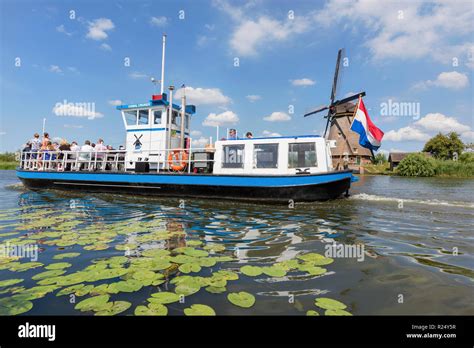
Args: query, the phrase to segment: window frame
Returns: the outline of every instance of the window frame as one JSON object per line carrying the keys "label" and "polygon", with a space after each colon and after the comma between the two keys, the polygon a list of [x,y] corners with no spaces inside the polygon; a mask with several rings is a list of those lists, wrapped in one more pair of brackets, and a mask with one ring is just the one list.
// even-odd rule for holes
{"label": "window frame", "polygon": [[[221,168],[230,169],[244,169],[245,167],[245,155],[246,145],[244,144],[224,144],[226,145],[222,145],[222,149]],[[242,157],[240,162],[231,163],[226,161],[226,156],[230,156],[227,153],[227,148],[236,148],[237,151],[241,150],[240,151],[240,156]],[[239,155],[239,153],[238,152],[236,156],[237,159]]]}
{"label": "window frame", "polygon": [[[312,142],[292,142],[288,143],[288,169],[307,168],[314,168],[318,167],[318,161],[317,148],[316,143],[311,141]],[[294,145],[310,145],[313,149],[308,151],[304,151],[305,157],[305,165],[302,166],[298,165],[298,161],[299,153],[301,151],[292,151],[291,147]],[[314,152],[314,163],[310,163],[309,165],[306,165],[306,153],[309,152]],[[291,162],[292,162],[290,157],[292,153],[296,153],[297,154],[296,163],[297,164],[292,166]]]}
{"label": "window frame", "polygon": [[[276,142],[278,143],[255,143],[254,142],[252,151],[253,161],[253,168],[256,169],[278,169],[279,167],[279,147],[280,143]],[[272,166],[269,166],[259,167],[258,162],[258,151],[256,151],[259,146],[269,146],[276,147],[276,151],[269,152],[274,155],[274,158]],[[269,151],[264,151],[267,152]]]}

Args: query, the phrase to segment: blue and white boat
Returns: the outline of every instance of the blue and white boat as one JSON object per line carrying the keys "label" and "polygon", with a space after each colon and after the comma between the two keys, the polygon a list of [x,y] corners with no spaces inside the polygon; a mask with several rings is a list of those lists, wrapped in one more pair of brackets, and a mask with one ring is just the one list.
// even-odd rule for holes
{"label": "blue and white boat", "polygon": [[186,97],[182,95],[180,106],[173,103],[173,86],[169,87],[169,97],[163,90],[165,39],[163,37],[163,55],[161,92],[146,103],[117,106],[121,113],[126,133],[125,149],[99,152],[75,152],[49,153],[47,157],[42,153],[23,152],[17,175],[26,186],[32,189],[54,189],[124,193],[176,197],[191,197],[272,202],[296,202],[334,199],[348,193],[354,178],[351,170],[333,170],[331,151],[336,142],[314,135],[308,135],[226,140],[218,140],[204,148],[192,148],[190,135],[191,120],[197,109],[192,105],[186,105]]}

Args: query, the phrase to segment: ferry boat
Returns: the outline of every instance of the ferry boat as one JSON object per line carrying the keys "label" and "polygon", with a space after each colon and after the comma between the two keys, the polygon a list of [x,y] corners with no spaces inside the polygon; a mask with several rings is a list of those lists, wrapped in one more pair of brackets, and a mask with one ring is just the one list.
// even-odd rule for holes
{"label": "ferry boat", "polygon": [[164,63],[166,38],[163,36],[163,47],[161,93],[154,96],[146,103],[122,105],[116,107],[121,114],[126,134],[125,150],[114,150],[98,152],[74,152],[70,151],[56,152],[22,152],[20,165],[15,173],[27,188],[91,191],[153,195],[169,197],[191,197],[272,202],[302,202],[334,199],[348,193],[352,182],[356,180],[351,170],[335,170],[332,165],[331,148],[335,147],[336,142],[317,135],[307,135],[217,140],[205,148],[193,148],[190,135],[191,119],[195,117],[196,109],[195,105],[186,105],[186,96],[182,95],[180,105],[173,103],[173,86],[169,86],[169,96],[164,91]]}

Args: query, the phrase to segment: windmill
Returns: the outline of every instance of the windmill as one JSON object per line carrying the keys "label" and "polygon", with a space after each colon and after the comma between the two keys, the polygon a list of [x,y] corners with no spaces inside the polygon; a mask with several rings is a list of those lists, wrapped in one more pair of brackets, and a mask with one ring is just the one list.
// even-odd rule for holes
{"label": "windmill", "polygon": [[[343,49],[339,49],[336,64],[329,104],[320,106],[314,110],[304,114],[304,117],[310,116],[327,110],[327,114],[323,117],[327,120],[323,137],[328,138],[328,129],[335,127],[343,138],[349,149],[353,153],[353,149],[359,147],[357,140],[355,147],[351,143],[343,128],[350,129],[351,117],[353,114],[347,106],[351,106],[354,110],[354,104],[350,102],[358,99],[366,95],[365,91],[360,92],[342,99],[336,99],[340,73],[341,61],[343,54]],[[342,122],[345,127],[341,127],[341,120]],[[345,121],[340,119],[345,118]]]}

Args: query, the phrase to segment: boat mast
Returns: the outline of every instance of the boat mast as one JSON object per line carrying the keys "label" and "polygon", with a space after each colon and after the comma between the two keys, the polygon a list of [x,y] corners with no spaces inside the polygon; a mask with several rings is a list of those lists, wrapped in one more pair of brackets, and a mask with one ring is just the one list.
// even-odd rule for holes
{"label": "boat mast", "polygon": [[161,95],[163,95],[164,91],[164,87],[165,69],[165,57],[166,39],[166,34],[163,34],[162,41],[162,61],[161,80]]}

